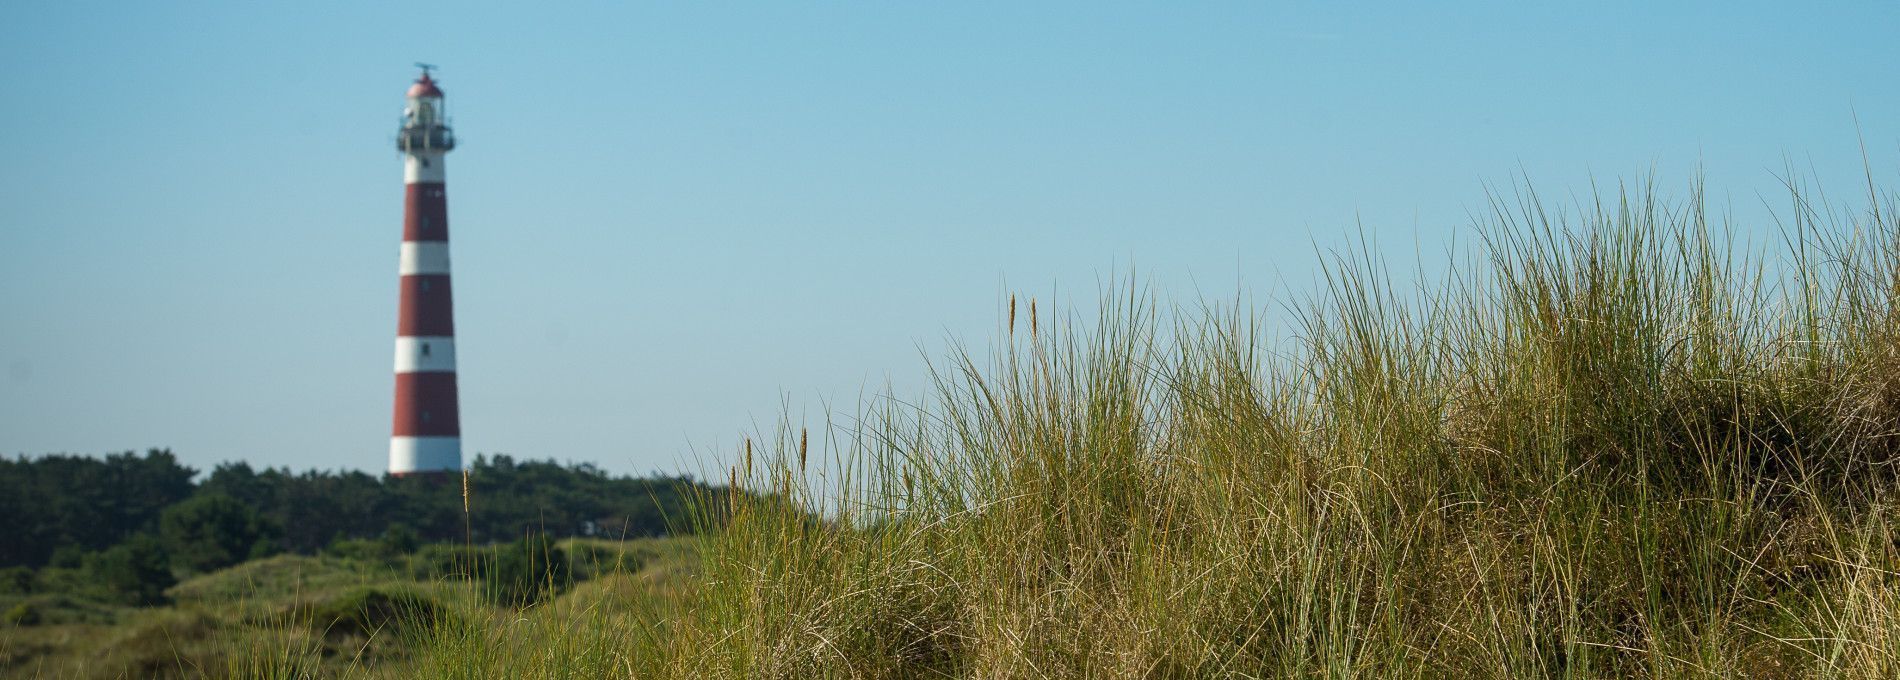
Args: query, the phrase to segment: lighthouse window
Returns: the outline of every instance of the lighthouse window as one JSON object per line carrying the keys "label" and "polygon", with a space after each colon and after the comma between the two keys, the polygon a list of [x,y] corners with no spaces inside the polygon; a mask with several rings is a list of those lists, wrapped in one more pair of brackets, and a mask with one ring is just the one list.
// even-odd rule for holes
{"label": "lighthouse window", "polygon": [[434,189],[431,193],[431,197],[435,198],[439,198],[443,197],[443,191],[440,189]]}
{"label": "lighthouse window", "polygon": [[421,228],[426,229],[430,227],[430,219],[426,216],[422,216],[420,219],[420,224]]}
{"label": "lighthouse window", "polygon": [[421,165],[426,168],[431,167],[431,163],[429,159],[425,158],[420,160]]}
{"label": "lighthouse window", "polygon": [[420,290],[427,292],[430,288],[430,280],[426,278],[421,278],[419,281]]}
{"label": "lighthouse window", "polygon": [[425,423],[430,422],[430,412],[426,411],[421,411],[421,420]]}
{"label": "lighthouse window", "polygon": [[422,343],[420,346],[420,351],[421,355],[425,357],[430,356],[430,347],[428,343]]}

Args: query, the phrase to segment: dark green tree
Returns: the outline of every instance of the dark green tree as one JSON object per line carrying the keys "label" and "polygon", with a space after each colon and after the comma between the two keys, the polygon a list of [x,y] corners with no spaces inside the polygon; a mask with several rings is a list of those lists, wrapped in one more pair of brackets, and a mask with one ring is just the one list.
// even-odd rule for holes
{"label": "dark green tree", "polygon": [[160,520],[161,534],[176,566],[189,573],[205,572],[236,564],[250,558],[263,556],[271,552],[275,529],[251,507],[229,496],[219,493],[197,495],[165,510]]}
{"label": "dark green tree", "polygon": [[169,566],[169,557],[161,543],[147,534],[140,533],[107,550],[90,557],[84,569],[91,582],[109,599],[127,604],[141,606],[161,605],[169,601],[164,591],[177,582]]}
{"label": "dark green tree", "polygon": [[0,458],[0,517],[5,519],[5,530],[0,530],[0,565],[45,566],[56,550],[104,550],[135,532],[153,531],[160,511],[192,494],[194,470],[181,465],[169,450],[153,449],[140,456],[130,452],[109,455],[102,458],[60,454],[29,458]]}

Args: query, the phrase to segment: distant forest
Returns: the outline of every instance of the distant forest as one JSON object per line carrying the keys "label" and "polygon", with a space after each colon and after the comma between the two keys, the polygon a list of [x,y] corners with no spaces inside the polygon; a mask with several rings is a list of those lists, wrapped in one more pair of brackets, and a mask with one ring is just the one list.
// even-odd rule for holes
{"label": "distant forest", "polygon": [[140,456],[132,452],[95,457],[64,454],[0,459],[0,567],[72,566],[93,554],[135,539],[165,544],[172,555],[207,569],[277,552],[312,554],[334,546],[369,539],[415,544],[467,541],[478,544],[520,540],[525,536],[627,538],[665,535],[686,525],[687,501],[696,494],[725,494],[726,488],[703,485],[689,476],[640,478],[609,475],[593,465],[518,460],[505,455],[477,456],[468,475],[469,497],[465,514],[462,478],[378,477],[355,471],[256,470],[244,463],[222,463],[198,481],[198,471],[180,464],[169,450],[153,449]]}

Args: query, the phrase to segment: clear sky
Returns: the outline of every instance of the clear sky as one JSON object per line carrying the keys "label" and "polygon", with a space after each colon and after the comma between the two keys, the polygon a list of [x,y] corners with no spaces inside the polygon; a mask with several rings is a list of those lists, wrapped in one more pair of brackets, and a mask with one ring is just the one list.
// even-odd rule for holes
{"label": "clear sky", "polygon": [[719,453],[785,406],[816,421],[827,401],[847,411],[865,389],[922,392],[923,360],[955,339],[986,345],[1008,290],[1079,305],[1130,265],[1163,296],[1186,302],[1309,288],[1317,256],[1360,224],[1387,258],[1438,262],[1493,187],[1524,177],[1558,198],[1652,172],[1673,192],[1703,166],[1714,200],[1753,230],[1791,162],[1843,197],[1863,191],[1859,138],[1882,182],[1900,170],[1900,3],[1395,3],[1391,6],[1243,3],[704,3],[564,5],[440,3],[104,3],[23,1],[0,5],[0,453],[105,452],[167,445],[200,469],[226,459],[293,468],[384,468],[390,417],[403,179],[393,137],[414,60],[436,62],[461,145],[448,159],[464,451],[594,462],[616,472],[694,470],[694,453]]}

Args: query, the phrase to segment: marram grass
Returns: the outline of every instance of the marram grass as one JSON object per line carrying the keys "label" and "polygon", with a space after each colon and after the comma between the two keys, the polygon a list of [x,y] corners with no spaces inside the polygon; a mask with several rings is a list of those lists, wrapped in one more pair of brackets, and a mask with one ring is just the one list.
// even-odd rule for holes
{"label": "marram grass", "polygon": [[1558,213],[1531,196],[1495,203],[1480,227],[1479,249],[1442,281],[1400,294],[1370,257],[1337,257],[1293,331],[1277,337],[1243,309],[1175,314],[1135,288],[1112,293],[1096,318],[1040,320],[1031,301],[1026,336],[1009,328],[989,355],[959,354],[935,365],[936,395],[924,406],[877,401],[849,427],[827,427],[826,464],[808,468],[805,432],[788,425],[729,474],[774,501],[728,505],[729,527],[704,539],[702,572],[686,606],[646,643],[618,650],[629,674],[723,678],[1020,677],[1900,677],[1900,571],[1894,523],[1900,438],[1900,237],[1890,196],[1859,216],[1826,218],[1796,194],[1793,214],[1768,230],[1780,248],[1745,252],[1709,225],[1699,188],[1674,205],[1645,188]]}

